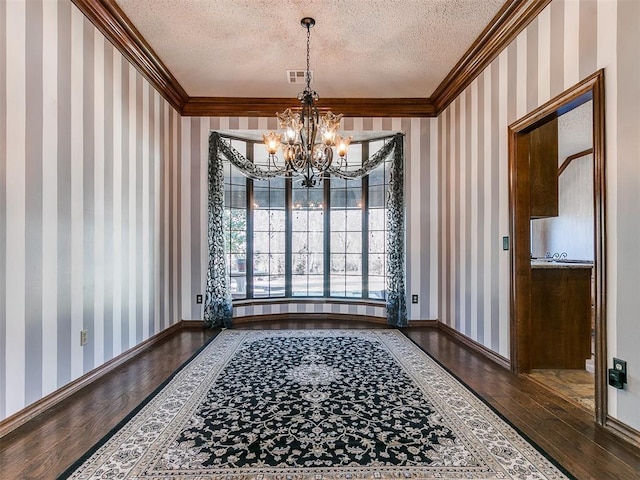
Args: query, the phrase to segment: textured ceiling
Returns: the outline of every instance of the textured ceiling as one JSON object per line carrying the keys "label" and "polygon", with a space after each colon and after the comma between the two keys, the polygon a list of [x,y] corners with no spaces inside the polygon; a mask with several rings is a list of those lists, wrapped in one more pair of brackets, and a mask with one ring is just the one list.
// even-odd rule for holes
{"label": "textured ceiling", "polygon": [[593,147],[593,102],[590,100],[582,105],[564,114],[558,118],[558,141],[559,145],[558,160],[560,166],[567,157],[586,150]]}
{"label": "textured ceiling", "polygon": [[190,96],[235,97],[294,97],[304,86],[287,83],[286,70],[306,68],[306,30],[300,26],[300,18],[307,16],[314,17],[317,23],[311,31],[311,68],[314,72],[313,88],[324,98],[380,98],[429,97],[503,5],[504,0],[139,0],[116,0],[118,4]]}

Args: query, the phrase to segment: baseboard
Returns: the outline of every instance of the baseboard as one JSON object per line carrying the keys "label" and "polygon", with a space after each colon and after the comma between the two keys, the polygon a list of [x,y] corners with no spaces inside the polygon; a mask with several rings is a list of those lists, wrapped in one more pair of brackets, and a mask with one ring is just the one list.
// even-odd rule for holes
{"label": "baseboard", "polygon": [[76,392],[114,370],[116,368],[142,352],[158,343],[166,337],[183,328],[183,322],[176,322],[176,323],[152,336],[137,345],[115,357],[73,381],[12,415],[0,422],[0,438],[1,438],[23,425],[30,420],[56,405]]}
{"label": "baseboard", "polygon": [[451,327],[441,322],[438,322],[438,328],[445,333],[471,349],[495,362],[499,365],[507,369],[511,369],[511,364],[510,360],[497,353],[476,341],[459,332]]}
{"label": "baseboard", "polygon": [[630,443],[636,447],[640,447],[640,431],[637,430],[614,418],[607,416],[605,423],[605,427],[611,431],[614,434],[626,441]]}
{"label": "baseboard", "polygon": [[427,327],[438,328],[438,326],[440,322],[438,320],[434,319],[427,319],[425,320],[409,320],[408,323],[408,328],[415,327]]}
{"label": "baseboard", "polygon": [[189,329],[199,329],[208,328],[204,321],[202,320],[181,320],[182,328]]}
{"label": "baseboard", "polygon": [[347,314],[337,313],[296,312],[287,312],[285,313],[271,314],[255,315],[233,318],[233,324],[240,324],[265,321],[296,320],[297,319],[322,320],[335,320],[340,321],[351,320],[386,325],[386,318],[366,315]]}

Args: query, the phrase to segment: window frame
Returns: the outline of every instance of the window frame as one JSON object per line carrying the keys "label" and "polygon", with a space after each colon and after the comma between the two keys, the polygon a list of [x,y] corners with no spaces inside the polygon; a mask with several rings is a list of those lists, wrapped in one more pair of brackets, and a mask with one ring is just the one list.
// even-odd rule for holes
{"label": "window frame", "polygon": [[[386,301],[386,281],[383,295],[372,297],[369,285],[369,234],[370,230],[369,225],[369,174],[361,178],[361,262],[360,271],[361,285],[361,296],[349,296],[345,286],[345,295],[331,295],[331,209],[331,177],[323,178],[321,185],[313,188],[323,188],[323,203],[322,207],[323,217],[323,282],[322,295],[294,295],[293,288],[293,223],[294,207],[293,202],[294,190],[293,183],[295,179],[284,178],[285,202],[285,246],[284,295],[255,296],[254,263],[255,248],[254,241],[255,226],[254,187],[257,182],[246,177],[246,257],[245,261],[246,271],[244,296],[233,296],[233,301],[243,302],[264,301],[306,301],[319,298],[323,299],[361,303]],[[229,139],[233,142],[243,142],[246,146],[246,158],[250,161],[254,161],[254,149],[263,146],[261,142],[249,140]],[[385,169],[391,168],[391,160],[386,160],[380,165],[384,167],[382,184],[386,196],[389,186]],[[376,139],[360,143],[362,147],[361,155],[364,160],[369,157],[370,144],[378,143]],[[385,232],[384,250],[383,254],[387,256],[387,245]],[[231,252],[224,252],[228,263],[231,258]],[[386,199],[382,210],[387,212]],[[231,280],[231,272],[227,271],[228,279]],[[345,270],[341,275],[348,277]],[[224,209],[230,209],[225,202]]]}

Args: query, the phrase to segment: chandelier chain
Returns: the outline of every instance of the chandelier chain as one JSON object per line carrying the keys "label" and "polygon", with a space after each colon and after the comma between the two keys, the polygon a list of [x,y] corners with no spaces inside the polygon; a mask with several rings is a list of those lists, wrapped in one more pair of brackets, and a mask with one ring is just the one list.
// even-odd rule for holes
{"label": "chandelier chain", "polygon": [[306,25],[307,31],[307,51],[306,62],[307,60],[306,69],[306,81],[307,85],[306,86],[309,91],[310,89],[311,76],[310,69],[310,25]]}

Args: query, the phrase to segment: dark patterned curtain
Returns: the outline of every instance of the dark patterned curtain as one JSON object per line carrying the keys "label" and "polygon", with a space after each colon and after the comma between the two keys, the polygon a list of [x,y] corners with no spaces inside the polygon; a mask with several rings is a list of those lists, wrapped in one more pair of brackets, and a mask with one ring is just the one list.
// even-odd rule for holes
{"label": "dark patterned curtain", "polygon": [[209,261],[207,273],[207,280],[204,310],[204,322],[211,327],[230,327],[232,320],[232,301],[227,276],[224,246],[224,176],[223,161],[219,154],[220,137],[216,132],[210,134],[209,145],[208,174],[208,235]]}
{"label": "dark patterned curtain", "polygon": [[399,134],[394,137],[395,142],[387,203],[387,218],[388,226],[387,249],[387,323],[392,326],[403,327],[408,325],[406,303],[405,280],[405,239],[404,216],[404,180],[403,175],[404,165],[403,144],[404,136]]}
{"label": "dark patterned curtain", "polygon": [[[231,325],[232,311],[232,303],[227,277],[224,244],[223,217],[224,213],[224,184],[223,161],[226,159],[248,177],[255,179],[267,179],[283,174],[279,171],[262,169],[248,160],[222,139],[218,132],[210,133],[208,180],[209,186],[208,223],[209,264],[208,268],[204,317],[206,323],[213,327],[223,326],[227,327]],[[330,168],[329,173],[345,179],[359,178],[369,173],[392,155],[391,175],[387,203],[388,210],[387,217],[388,224],[387,249],[387,324],[399,327],[408,325],[407,318],[405,284],[405,247],[403,174],[404,162],[403,147],[404,137],[402,133],[389,137],[381,149],[363,162],[361,168],[350,172],[342,172],[336,169]]]}

